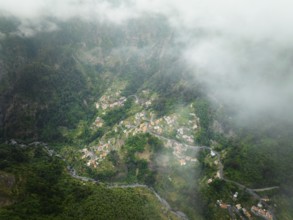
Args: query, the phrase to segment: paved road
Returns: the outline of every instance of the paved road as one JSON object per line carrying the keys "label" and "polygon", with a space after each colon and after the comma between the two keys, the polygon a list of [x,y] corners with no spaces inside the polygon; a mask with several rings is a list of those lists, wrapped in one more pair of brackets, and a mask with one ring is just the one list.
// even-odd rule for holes
{"label": "paved road", "polygon": [[155,133],[151,131],[148,131],[148,132],[157,137],[164,140],[169,141],[174,144],[174,143],[181,144],[187,148],[187,149],[196,150],[196,151],[201,150],[208,150],[212,151],[216,154],[218,162],[219,172],[219,178],[232,183],[240,187],[240,188],[244,188],[252,192],[249,194],[251,194],[256,197],[254,192],[268,191],[269,190],[277,189],[279,188],[278,186],[268,187],[257,189],[253,189],[249,188],[242,184],[238,182],[224,178],[224,167],[221,160],[220,153],[214,150],[210,147],[206,146],[197,146],[189,145],[184,143],[178,142],[178,141]]}
{"label": "paved road", "polygon": [[[277,186],[269,187],[258,189],[251,189],[240,183],[232,180],[230,180],[224,177],[224,167],[222,163],[220,153],[207,146],[194,146],[182,143],[179,142],[173,139],[171,139],[155,133],[151,131],[148,132],[159,138],[166,141],[169,141],[174,144],[175,143],[181,144],[185,146],[188,149],[197,150],[195,151],[202,150],[208,150],[212,151],[216,154],[218,162],[218,165],[219,179],[225,180],[224,181],[232,183],[236,185],[240,188],[243,189],[249,194],[253,197],[258,200],[262,199],[261,198],[256,192],[260,192],[269,190],[278,189],[279,187]],[[233,209],[231,206],[228,210],[229,214],[232,219],[236,219],[236,217],[234,213],[233,214]],[[262,202],[269,210],[273,216],[274,220],[275,218],[273,214],[273,208],[263,201]],[[244,218],[245,219],[243,216],[239,216],[243,219]]]}
{"label": "paved road", "polygon": [[[148,128],[148,132],[153,135],[165,141],[169,141],[173,144],[177,143],[183,145],[185,148],[197,151],[200,150],[209,150],[214,152],[217,157],[218,165],[219,179],[232,183],[236,185],[240,188],[244,190],[256,199],[260,200],[262,198],[255,192],[260,192],[269,190],[278,189],[278,186],[269,187],[258,189],[254,189],[248,188],[244,185],[235,181],[224,178],[224,167],[222,163],[220,153],[214,150],[208,146],[194,146],[179,142],[176,140],[163,136],[159,134],[155,133]],[[168,202],[159,196],[154,190],[155,189],[150,188],[146,185],[140,184],[130,184],[128,185],[108,185],[107,188],[132,188],[141,187],[146,188],[152,191],[160,202],[170,211],[172,212],[180,218],[185,220],[187,218],[185,214],[181,212],[174,212]],[[86,177],[77,175],[76,171],[72,167],[68,166],[67,168],[71,176],[82,181],[99,183],[98,181],[91,178]],[[66,160],[52,150],[48,148],[46,144],[38,142],[36,143],[44,146],[50,156],[56,155],[64,160]],[[140,102],[139,98],[135,95],[131,95],[127,97],[135,97],[136,101]],[[149,121],[149,122],[153,122],[153,116]],[[135,128],[139,126],[139,124],[131,127]],[[234,217],[232,214],[231,216],[233,219]],[[231,212],[231,210],[228,211]]]}
{"label": "paved road", "polygon": [[279,189],[279,186],[275,186],[273,187],[269,187],[257,189],[250,189],[253,190],[255,192],[260,192],[267,191],[275,189]]}

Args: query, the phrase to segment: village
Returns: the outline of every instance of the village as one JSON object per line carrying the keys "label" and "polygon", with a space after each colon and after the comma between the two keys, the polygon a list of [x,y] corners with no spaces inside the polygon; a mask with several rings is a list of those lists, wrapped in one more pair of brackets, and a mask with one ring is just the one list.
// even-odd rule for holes
{"label": "village", "polygon": [[236,219],[235,214],[239,216],[242,219],[249,219],[249,220],[253,219],[253,217],[252,213],[255,215],[260,217],[266,220],[273,220],[274,218],[272,213],[268,210],[267,209],[268,207],[267,202],[270,202],[270,199],[267,197],[261,198],[257,205],[253,205],[250,209],[250,213],[246,208],[244,208],[242,204],[237,202],[238,198],[238,192],[235,192],[232,196],[233,202],[234,200],[235,205],[233,205],[225,203],[221,200],[217,200],[217,204],[220,208],[228,210],[229,214],[232,219]]}
{"label": "village", "polygon": [[[170,115],[157,118],[154,112],[150,111],[148,108],[151,104],[154,98],[151,96],[149,91],[142,91],[142,98],[139,98],[136,94],[127,98],[120,95],[122,87],[114,89],[110,88],[99,100],[95,105],[99,114],[96,118],[91,127],[93,129],[103,128],[104,122],[101,116],[111,109],[122,107],[127,100],[129,98],[134,98],[139,111],[125,120],[120,121],[117,125],[114,125],[113,129],[116,134],[112,137],[103,136],[97,145],[89,146],[81,150],[82,155],[81,159],[85,160],[86,165],[96,168],[106,157],[111,150],[119,150],[126,138],[141,133],[150,133],[161,138],[164,142],[164,146],[173,150],[173,154],[181,166],[185,166],[189,163],[197,162],[197,158],[186,155],[186,149],[185,144],[194,144],[194,135],[199,127],[199,120],[193,112],[192,105],[183,110],[187,112],[184,119],[179,113],[174,113]],[[176,141],[171,141],[163,137],[173,137],[175,134]]]}
{"label": "village", "polygon": [[[113,136],[106,133],[103,137],[99,139],[99,142],[84,148],[80,151],[82,154],[81,159],[84,160],[87,166],[95,168],[104,161],[108,154],[113,150],[119,151],[127,138],[140,133],[149,133],[159,138],[163,143],[165,148],[171,149],[174,157],[180,166],[184,166],[197,162],[196,153],[194,156],[188,155],[187,151],[194,143],[194,136],[200,127],[199,119],[194,112],[192,105],[185,107],[184,112],[176,111],[174,113],[157,118],[155,113],[148,108],[154,100],[154,96],[150,95],[150,91],[144,91],[139,95],[132,95],[128,97],[121,96],[121,89],[114,90],[110,88],[96,103],[96,107],[98,114],[92,125],[92,129],[102,128],[105,123],[101,117],[112,109],[122,107],[128,99],[134,99],[135,107],[135,112],[129,117],[121,121],[113,126]],[[237,215],[242,219],[253,219],[252,214],[259,216],[267,220],[273,220],[273,215],[266,208],[262,199],[256,206],[249,208],[243,207],[241,203],[237,203],[238,191],[232,197],[235,205],[228,204],[219,199],[216,204],[223,209],[227,209],[231,218],[236,220],[235,215]],[[214,165],[219,168],[213,178],[208,179],[207,184],[211,184],[214,179],[223,179],[223,168],[218,153],[213,150],[209,147],[205,147],[210,151],[210,158],[218,158],[212,161]]]}
{"label": "village", "polygon": [[87,160],[86,164],[87,166],[91,166],[95,168],[99,165],[99,163],[103,161],[110,151],[109,149],[109,145],[108,143],[104,144],[101,143],[99,146],[93,146],[89,148],[83,148],[80,152],[84,155],[80,158]]}

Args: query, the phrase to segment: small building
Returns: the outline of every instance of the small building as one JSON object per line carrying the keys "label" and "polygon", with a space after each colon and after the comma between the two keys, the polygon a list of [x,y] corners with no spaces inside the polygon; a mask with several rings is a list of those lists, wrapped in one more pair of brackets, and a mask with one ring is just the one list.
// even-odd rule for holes
{"label": "small building", "polygon": [[96,118],[94,123],[97,128],[99,128],[103,126],[103,119],[99,117]]}
{"label": "small building", "polygon": [[[153,103],[150,101],[148,101],[145,103],[146,107],[148,107]],[[138,100],[137,99],[137,101],[138,101]]]}
{"label": "small building", "polygon": [[251,209],[252,213],[253,213],[258,216],[262,217],[267,220],[273,220],[273,215],[268,211],[264,209],[259,208],[255,206],[252,206]]}
{"label": "small building", "polygon": [[262,198],[261,197],[261,201],[268,202],[270,201],[269,197],[266,196]]}
{"label": "small building", "polygon": [[190,161],[192,158],[190,156],[186,156],[185,159],[186,161]]}
{"label": "small building", "polygon": [[221,179],[221,175],[220,171],[217,171],[216,175],[216,179],[217,178]]}
{"label": "small building", "polygon": [[222,209],[227,209],[229,205],[225,203],[221,203],[220,206]]}
{"label": "small building", "polygon": [[223,201],[221,200],[217,200],[217,204],[222,208],[225,209],[229,208],[227,207],[231,205],[221,202]]}
{"label": "small building", "polygon": [[239,210],[241,210],[242,206],[241,208],[241,204],[236,204],[236,208]]}
{"label": "small building", "polygon": [[180,165],[182,166],[186,165],[186,161],[184,159],[180,159],[182,160],[179,160]]}
{"label": "small building", "polygon": [[253,218],[252,217],[250,213],[244,208],[242,208],[242,210],[245,216],[249,219]]}

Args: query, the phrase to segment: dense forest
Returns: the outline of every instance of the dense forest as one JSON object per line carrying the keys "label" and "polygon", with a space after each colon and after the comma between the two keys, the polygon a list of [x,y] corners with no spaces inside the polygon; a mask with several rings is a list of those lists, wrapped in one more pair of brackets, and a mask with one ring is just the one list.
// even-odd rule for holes
{"label": "dense forest", "polygon": [[96,219],[98,215],[98,219],[162,219],[166,218],[160,212],[160,205],[153,195],[148,190],[142,189],[109,189],[102,184],[82,183],[71,178],[66,171],[66,167],[63,161],[58,158],[49,156],[42,146],[27,146],[25,149],[19,146],[14,146],[1,144],[1,186],[1,205],[4,199],[8,203],[15,203],[15,205],[0,209],[0,219]]}
{"label": "dense forest", "polygon": [[[174,33],[163,16],[147,16],[136,20],[132,20],[122,25],[86,22],[76,18],[66,21],[61,21],[55,18],[47,18],[58,25],[59,29],[49,32],[38,32],[32,36],[28,37],[17,34],[19,22],[17,18],[0,17],[0,32],[6,36],[0,40],[0,219],[176,219],[177,217],[163,208],[161,203],[151,191],[145,188],[109,188],[107,184],[144,184],[156,191],[169,202],[174,211],[183,211],[189,219],[229,219],[229,212],[216,206],[216,201],[220,199],[229,203],[236,203],[232,197],[235,192],[239,192],[239,203],[250,207],[258,202],[243,189],[225,179],[236,181],[252,189],[274,186],[279,188],[262,194],[271,198],[277,219],[292,219],[292,200],[293,166],[291,161],[293,154],[292,124],[263,116],[251,123],[243,123],[231,120],[236,113],[230,106],[212,100],[206,92],[204,84],[200,82],[190,68],[181,63],[175,48],[181,45],[174,38]],[[189,157],[196,155],[197,159],[195,164],[181,165],[175,159],[171,148],[163,147],[167,138],[177,143],[183,140],[179,133],[181,123],[190,122],[187,130],[197,122],[196,130],[192,130],[189,135],[194,138],[189,145],[210,147],[217,152],[224,169],[224,178],[213,178],[218,170],[215,157],[211,157],[209,148],[196,152],[189,149],[185,152]],[[97,146],[110,145],[114,138],[121,148],[108,150],[103,162],[96,163],[92,166],[85,165],[85,160],[96,156],[82,154]],[[123,105],[109,109],[97,108],[97,100],[103,100],[109,90],[111,95],[116,93],[127,100]],[[167,133],[159,135],[149,130],[150,125],[159,120],[168,122],[173,115],[179,121],[171,125]],[[85,182],[72,178],[67,169],[68,165],[73,166],[80,174],[99,180],[99,183]],[[45,147],[28,145],[37,141],[45,142],[64,158],[48,155]],[[131,136],[126,132],[136,126],[129,124],[132,120],[143,124],[144,133],[138,132]],[[104,123],[99,127],[93,125],[97,118]],[[122,87],[121,91],[116,91],[116,84]],[[213,179],[213,183],[207,184],[208,179]],[[23,144],[10,144],[16,141]]]}

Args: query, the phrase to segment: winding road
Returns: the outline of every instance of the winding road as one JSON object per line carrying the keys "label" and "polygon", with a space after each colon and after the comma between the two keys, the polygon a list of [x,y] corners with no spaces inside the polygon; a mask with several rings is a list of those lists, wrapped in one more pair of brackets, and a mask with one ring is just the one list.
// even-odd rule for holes
{"label": "winding road", "polygon": [[[280,187],[278,186],[268,187],[257,189],[253,189],[249,188],[242,184],[236,181],[231,180],[224,177],[224,166],[221,160],[221,156],[220,153],[208,146],[194,146],[179,142],[178,141],[161,135],[156,133],[149,129],[149,126],[147,126],[147,132],[159,138],[159,139],[171,142],[173,144],[177,143],[182,145],[187,149],[196,150],[194,151],[205,150],[209,150],[215,154],[217,156],[219,179],[223,180],[223,181],[231,183],[239,187],[239,188],[244,190],[254,198],[258,200],[261,200],[261,196],[258,195],[257,192],[267,191],[270,190],[277,189]],[[273,214],[273,208],[263,201],[261,202],[266,206],[273,216],[273,220],[275,218]],[[137,95],[132,95],[136,98],[137,102],[140,102],[139,97],[138,99]],[[146,121],[151,122],[149,123],[153,122],[153,118],[152,116],[150,120],[147,119]],[[235,219],[234,215],[231,214],[232,219]]]}
{"label": "winding road", "polygon": [[[106,182],[106,186],[108,189],[119,188],[143,188],[147,189],[153,193],[161,204],[170,212],[172,213],[180,219],[184,220],[188,220],[187,216],[182,212],[173,210],[169,203],[163,198],[152,188],[144,184],[140,184],[138,183],[122,185],[116,184],[107,184]],[[79,180],[86,182],[100,183],[99,182],[99,181],[92,178],[87,177],[83,176],[79,176],[74,168],[68,165],[67,168],[67,170],[72,177]],[[47,147],[46,146],[46,150],[50,151],[50,157],[51,156],[56,156],[56,155],[55,151],[51,150]]]}
{"label": "winding road", "polygon": [[[279,187],[277,186],[261,188],[262,189],[251,189],[240,183],[232,180],[230,180],[224,177],[224,167],[222,163],[220,153],[208,146],[195,146],[184,143],[179,142],[176,140],[160,135],[149,129],[149,126],[147,126],[147,132],[155,136],[164,141],[168,141],[173,144],[179,144],[183,145],[187,149],[196,151],[203,150],[209,150],[214,153],[217,157],[218,167],[218,174],[219,179],[233,184],[244,190],[249,194],[256,199],[260,200],[262,198],[255,192],[260,192],[269,190],[278,189]],[[174,211],[171,207],[169,203],[164,199],[152,188],[146,185],[142,184],[134,183],[135,184],[120,185],[116,185],[106,184],[106,188],[145,188],[151,191],[165,208],[181,219],[186,220],[188,219],[185,214],[179,211]],[[82,181],[98,183],[99,181],[94,179],[82,176],[79,176],[73,167],[67,165],[67,169],[70,175],[74,178]],[[54,151],[48,148],[47,144],[41,143],[43,147],[47,150],[50,156],[56,156],[60,158],[65,161],[66,160]],[[140,103],[140,100],[137,95],[129,95],[128,97],[134,97],[137,103]],[[269,209],[272,214],[271,208],[266,203],[262,201]],[[138,127],[140,123],[137,123],[138,124],[130,127],[134,128]],[[152,122],[153,118],[152,116],[150,120],[146,119],[145,121]],[[228,211],[231,212],[232,209]],[[231,217],[233,216],[231,213]]]}
{"label": "winding road", "polygon": [[[148,131],[148,132],[157,137],[163,140],[171,142],[173,144],[178,143],[176,144],[181,144],[187,148],[185,149],[189,149],[197,151],[202,150],[209,150],[212,152],[214,152],[217,157],[218,165],[219,179],[223,180],[223,181],[231,183],[239,187],[239,188],[244,190],[254,198],[258,200],[261,200],[261,196],[259,196],[256,192],[268,191],[269,190],[278,189],[279,187],[278,186],[268,187],[257,189],[251,189],[240,183],[232,180],[230,180],[224,177],[224,167],[221,160],[221,156],[219,152],[216,151],[210,147],[206,146],[195,146],[182,143],[170,138],[165,137],[152,131]],[[229,206],[229,214],[232,219],[236,219],[235,215],[233,211],[233,210],[237,213],[238,210],[235,207]],[[274,220],[275,218],[273,211],[273,208],[264,201],[261,202],[268,208],[268,209],[272,215]],[[245,219],[242,215],[238,215],[243,219]]]}
{"label": "winding road", "polygon": [[238,182],[224,178],[224,167],[222,163],[220,153],[216,151],[210,147],[206,146],[196,146],[190,145],[176,141],[176,140],[169,138],[163,136],[155,133],[151,131],[147,131],[151,134],[163,140],[168,141],[169,141],[174,144],[174,143],[181,144],[187,148],[185,149],[189,149],[197,151],[200,150],[208,150],[212,151],[216,154],[218,163],[219,170],[218,168],[219,174],[219,179],[221,179],[227,182],[233,183],[234,184],[240,187],[240,188],[248,190],[247,192],[248,192],[253,196],[258,199],[260,198],[255,192],[259,192],[271,190],[280,188],[279,187],[279,186],[268,187],[256,189],[253,189],[249,188],[242,184]]}

